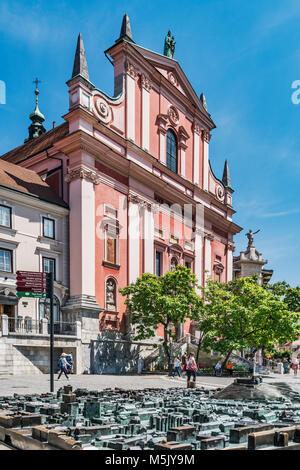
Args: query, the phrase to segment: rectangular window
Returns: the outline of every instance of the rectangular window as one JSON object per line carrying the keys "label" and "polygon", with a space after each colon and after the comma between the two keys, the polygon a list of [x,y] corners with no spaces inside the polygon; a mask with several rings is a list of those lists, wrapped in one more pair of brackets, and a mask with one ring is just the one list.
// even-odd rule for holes
{"label": "rectangular window", "polygon": [[0,249],[0,271],[11,272],[12,272],[12,251],[8,250]]}
{"label": "rectangular window", "polygon": [[185,263],[185,267],[191,269],[191,262],[186,261]]}
{"label": "rectangular window", "polygon": [[157,276],[161,276],[161,253],[157,251],[156,250],[155,259],[155,273]]}
{"label": "rectangular window", "polygon": [[54,220],[49,218],[43,217],[43,236],[49,238],[54,239],[55,237],[55,222]]}
{"label": "rectangular window", "polygon": [[106,236],[106,261],[113,264],[117,264],[116,254],[117,250],[116,251],[117,242],[116,238],[113,237],[108,234]]}
{"label": "rectangular window", "polygon": [[6,206],[0,205],[0,225],[6,227],[11,228],[11,208]]}
{"label": "rectangular window", "polygon": [[52,258],[43,257],[42,259],[43,267],[43,272],[45,273],[49,273],[53,272],[54,276],[54,279],[56,279],[56,260]]}

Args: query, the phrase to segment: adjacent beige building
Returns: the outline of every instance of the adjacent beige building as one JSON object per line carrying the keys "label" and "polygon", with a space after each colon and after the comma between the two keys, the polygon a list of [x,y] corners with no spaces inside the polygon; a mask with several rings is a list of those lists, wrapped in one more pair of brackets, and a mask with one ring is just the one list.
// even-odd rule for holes
{"label": "adjacent beige building", "polygon": [[56,339],[56,353],[58,354],[62,348],[69,347],[76,357],[77,338],[80,329],[76,323],[70,323],[61,310],[67,296],[69,284],[68,206],[36,173],[13,164],[0,160],[0,373],[34,373],[46,372],[48,368],[49,340],[48,332],[49,300],[21,297],[16,296],[16,271],[21,270],[43,272],[54,271],[55,283],[55,301],[54,316]]}

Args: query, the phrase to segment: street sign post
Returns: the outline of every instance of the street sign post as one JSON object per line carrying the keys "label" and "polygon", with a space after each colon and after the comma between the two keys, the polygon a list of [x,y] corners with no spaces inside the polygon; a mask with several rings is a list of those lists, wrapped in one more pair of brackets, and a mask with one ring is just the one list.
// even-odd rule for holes
{"label": "street sign post", "polygon": [[25,271],[17,271],[17,291],[16,293],[18,297],[37,298],[49,298],[50,302],[50,392],[54,392],[54,319],[53,315],[54,293],[54,273],[49,273]]}
{"label": "street sign post", "polygon": [[54,272],[47,273],[47,296],[50,300],[50,392],[54,392],[54,317],[53,313],[54,297],[54,274]]}

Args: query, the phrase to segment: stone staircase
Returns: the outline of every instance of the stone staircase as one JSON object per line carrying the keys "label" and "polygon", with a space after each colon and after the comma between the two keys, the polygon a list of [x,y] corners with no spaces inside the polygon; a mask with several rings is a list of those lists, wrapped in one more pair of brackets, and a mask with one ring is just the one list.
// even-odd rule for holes
{"label": "stone staircase", "polygon": [[0,376],[7,375],[33,375],[42,374],[41,370],[34,364],[30,358],[32,358],[32,350],[24,348],[20,349],[10,343],[5,342],[0,340]]}

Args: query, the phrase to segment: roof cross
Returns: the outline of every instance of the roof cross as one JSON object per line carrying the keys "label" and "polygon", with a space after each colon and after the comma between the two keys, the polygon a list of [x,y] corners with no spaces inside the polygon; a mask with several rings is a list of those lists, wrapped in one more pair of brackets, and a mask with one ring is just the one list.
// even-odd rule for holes
{"label": "roof cross", "polygon": [[38,88],[38,84],[42,82],[36,77],[36,79],[32,82],[36,84],[36,90]]}

